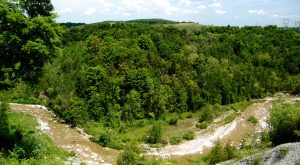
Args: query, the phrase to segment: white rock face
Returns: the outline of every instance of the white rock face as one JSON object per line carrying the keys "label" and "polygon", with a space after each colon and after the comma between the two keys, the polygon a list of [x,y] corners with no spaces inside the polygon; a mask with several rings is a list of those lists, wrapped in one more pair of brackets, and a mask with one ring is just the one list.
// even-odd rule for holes
{"label": "white rock face", "polygon": [[250,165],[254,164],[254,162],[259,160],[260,164],[267,165],[293,165],[299,163],[300,163],[300,144],[299,142],[297,143],[289,143],[280,145],[270,150],[263,153],[261,153],[249,156],[240,160],[236,162],[231,161],[220,163],[219,165],[223,164],[224,165],[228,164],[233,165]]}

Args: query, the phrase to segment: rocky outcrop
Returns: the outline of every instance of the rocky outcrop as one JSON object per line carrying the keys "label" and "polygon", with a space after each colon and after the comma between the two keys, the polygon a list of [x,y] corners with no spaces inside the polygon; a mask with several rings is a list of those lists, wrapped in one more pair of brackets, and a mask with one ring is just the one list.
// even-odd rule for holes
{"label": "rocky outcrop", "polygon": [[251,165],[255,164],[270,165],[294,165],[300,163],[300,144],[299,142],[297,143],[289,143],[280,145],[270,150],[263,153],[261,153],[249,156],[238,161],[234,162],[232,160],[227,162],[221,163],[222,164],[226,164],[245,165]]}

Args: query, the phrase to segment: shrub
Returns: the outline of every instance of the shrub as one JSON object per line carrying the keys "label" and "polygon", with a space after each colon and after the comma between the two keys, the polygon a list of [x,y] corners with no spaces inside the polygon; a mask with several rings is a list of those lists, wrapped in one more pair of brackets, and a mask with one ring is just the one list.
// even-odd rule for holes
{"label": "shrub", "polygon": [[199,122],[205,122],[203,121],[211,122],[213,118],[213,114],[212,107],[213,106],[209,105],[205,107],[204,108],[201,113],[201,118],[200,116]]}
{"label": "shrub", "polygon": [[141,160],[141,150],[138,146],[138,145],[131,143],[130,145],[126,146],[124,150],[119,156],[117,160],[117,165],[133,165],[137,164],[137,162]]}
{"label": "shrub", "polygon": [[179,144],[182,140],[182,137],[178,135],[173,137],[170,139],[170,144],[173,145]]}
{"label": "shrub", "polygon": [[196,127],[202,129],[206,129],[208,127],[209,123],[205,121],[203,122],[198,122],[196,125]]}
{"label": "shrub", "polygon": [[149,132],[149,136],[147,138],[147,142],[151,144],[155,144],[160,142],[161,140],[162,134],[161,127],[160,123],[155,123],[152,127]]}
{"label": "shrub", "polygon": [[110,133],[109,132],[105,132],[101,134],[98,140],[98,142],[101,146],[106,147],[108,144],[109,143],[111,142],[112,138]]}
{"label": "shrub", "polygon": [[261,163],[261,158],[260,157],[256,157],[253,162],[253,165],[260,165]]}
{"label": "shrub", "polygon": [[184,134],[182,138],[186,140],[193,140],[195,137],[195,133],[191,131],[189,131],[185,133]]}
{"label": "shrub", "polygon": [[272,129],[270,133],[270,137],[273,144],[278,145],[283,143],[294,142],[299,141],[300,139],[296,132],[298,131],[296,130],[300,130],[300,105],[299,101],[294,103],[290,103],[286,104],[287,103],[276,104],[271,111],[271,115],[270,122]]}
{"label": "shrub", "polygon": [[258,120],[253,116],[251,116],[246,120],[249,122],[250,122],[255,125],[258,124]]}
{"label": "shrub", "polygon": [[219,141],[217,142],[216,142],[209,154],[204,157],[204,161],[205,161],[210,164],[215,164],[224,161],[232,159],[237,157],[237,149],[234,147],[228,144],[227,143],[225,147],[222,147]]}
{"label": "shrub", "polygon": [[170,118],[168,122],[170,124],[168,125],[172,125],[176,126],[178,121],[178,118],[177,117],[174,117]]}

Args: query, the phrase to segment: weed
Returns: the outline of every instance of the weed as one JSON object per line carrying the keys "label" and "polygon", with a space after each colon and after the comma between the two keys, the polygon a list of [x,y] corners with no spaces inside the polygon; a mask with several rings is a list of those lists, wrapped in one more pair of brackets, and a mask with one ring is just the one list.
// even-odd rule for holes
{"label": "weed", "polygon": [[170,144],[173,145],[179,144],[182,140],[182,137],[178,135],[173,137],[170,139]]}
{"label": "weed", "polygon": [[184,134],[182,138],[186,140],[193,140],[195,137],[195,133],[193,131],[189,131],[185,133]]}
{"label": "weed", "polygon": [[280,158],[284,158],[287,154],[289,151],[290,150],[286,147],[283,147],[279,149],[279,156]]}
{"label": "weed", "polygon": [[196,124],[196,127],[202,129],[206,129],[208,127],[209,123],[210,122],[203,121],[205,122],[200,122]]}
{"label": "weed", "polygon": [[261,165],[261,158],[260,157],[256,157],[253,162],[253,165]]}
{"label": "weed", "polygon": [[258,120],[253,116],[251,116],[246,120],[249,122],[255,125],[258,124]]}

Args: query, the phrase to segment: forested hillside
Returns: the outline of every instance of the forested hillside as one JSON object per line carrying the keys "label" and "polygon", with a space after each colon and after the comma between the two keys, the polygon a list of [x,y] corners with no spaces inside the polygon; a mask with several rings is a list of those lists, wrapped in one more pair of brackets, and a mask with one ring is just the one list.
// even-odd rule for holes
{"label": "forested hillside", "polygon": [[142,24],[102,23],[67,28],[63,38],[63,51],[58,56],[47,63],[44,69],[44,76],[40,78],[40,88],[49,98],[48,105],[69,122],[75,124],[84,123],[88,118],[105,124],[106,126],[117,127],[122,123],[145,118],[152,118],[159,119],[162,115],[170,113],[192,112],[201,111],[201,107],[208,104],[220,104],[224,105],[254,98],[260,98],[268,93],[273,93],[277,91],[286,91],[294,93],[300,93],[300,80],[299,76],[300,62],[300,34],[298,29],[283,29],[275,26],[259,27],[220,27],[204,26],[195,31],[179,30],[171,26],[153,26]]}
{"label": "forested hillside", "polygon": [[[220,111],[244,109],[251,104],[249,100],[263,97],[278,92],[300,94],[300,30],[295,28],[281,28],[274,26],[247,26],[243,27],[219,26],[206,26],[194,23],[178,24],[172,21],[160,19],[144,19],[125,22],[114,21],[90,24],[78,23],[56,23],[52,3],[48,0],[38,3],[34,0],[22,0],[18,1],[0,0],[0,116],[1,120],[0,151],[0,162],[37,163],[53,160],[62,161],[68,154],[55,147],[50,140],[35,129],[36,121],[30,117],[10,112],[6,102],[14,102],[46,105],[64,121],[72,126],[79,126],[92,135],[90,139],[102,145],[117,149],[127,149],[118,160],[119,165],[131,158],[134,162],[140,155],[140,150],[135,143],[166,144],[178,144],[182,139],[191,140],[195,135],[193,131],[187,131],[182,135],[175,132],[167,140],[162,138],[163,131],[171,133],[162,129],[162,125],[171,125],[175,128],[178,119],[190,118],[194,129],[201,129],[207,126]],[[283,104],[275,107],[270,120],[273,127],[268,138],[275,144],[299,140],[299,121],[298,104],[288,106]],[[228,124],[235,118],[240,110],[229,115]],[[288,139],[285,128],[290,128],[289,134],[295,133]],[[36,144],[37,148],[29,148],[31,144]],[[295,112],[291,115],[284,115],[290,111]],[[44,143],[38,139],[46,139]],[[56,159],[61,154],[61,160]]]}

